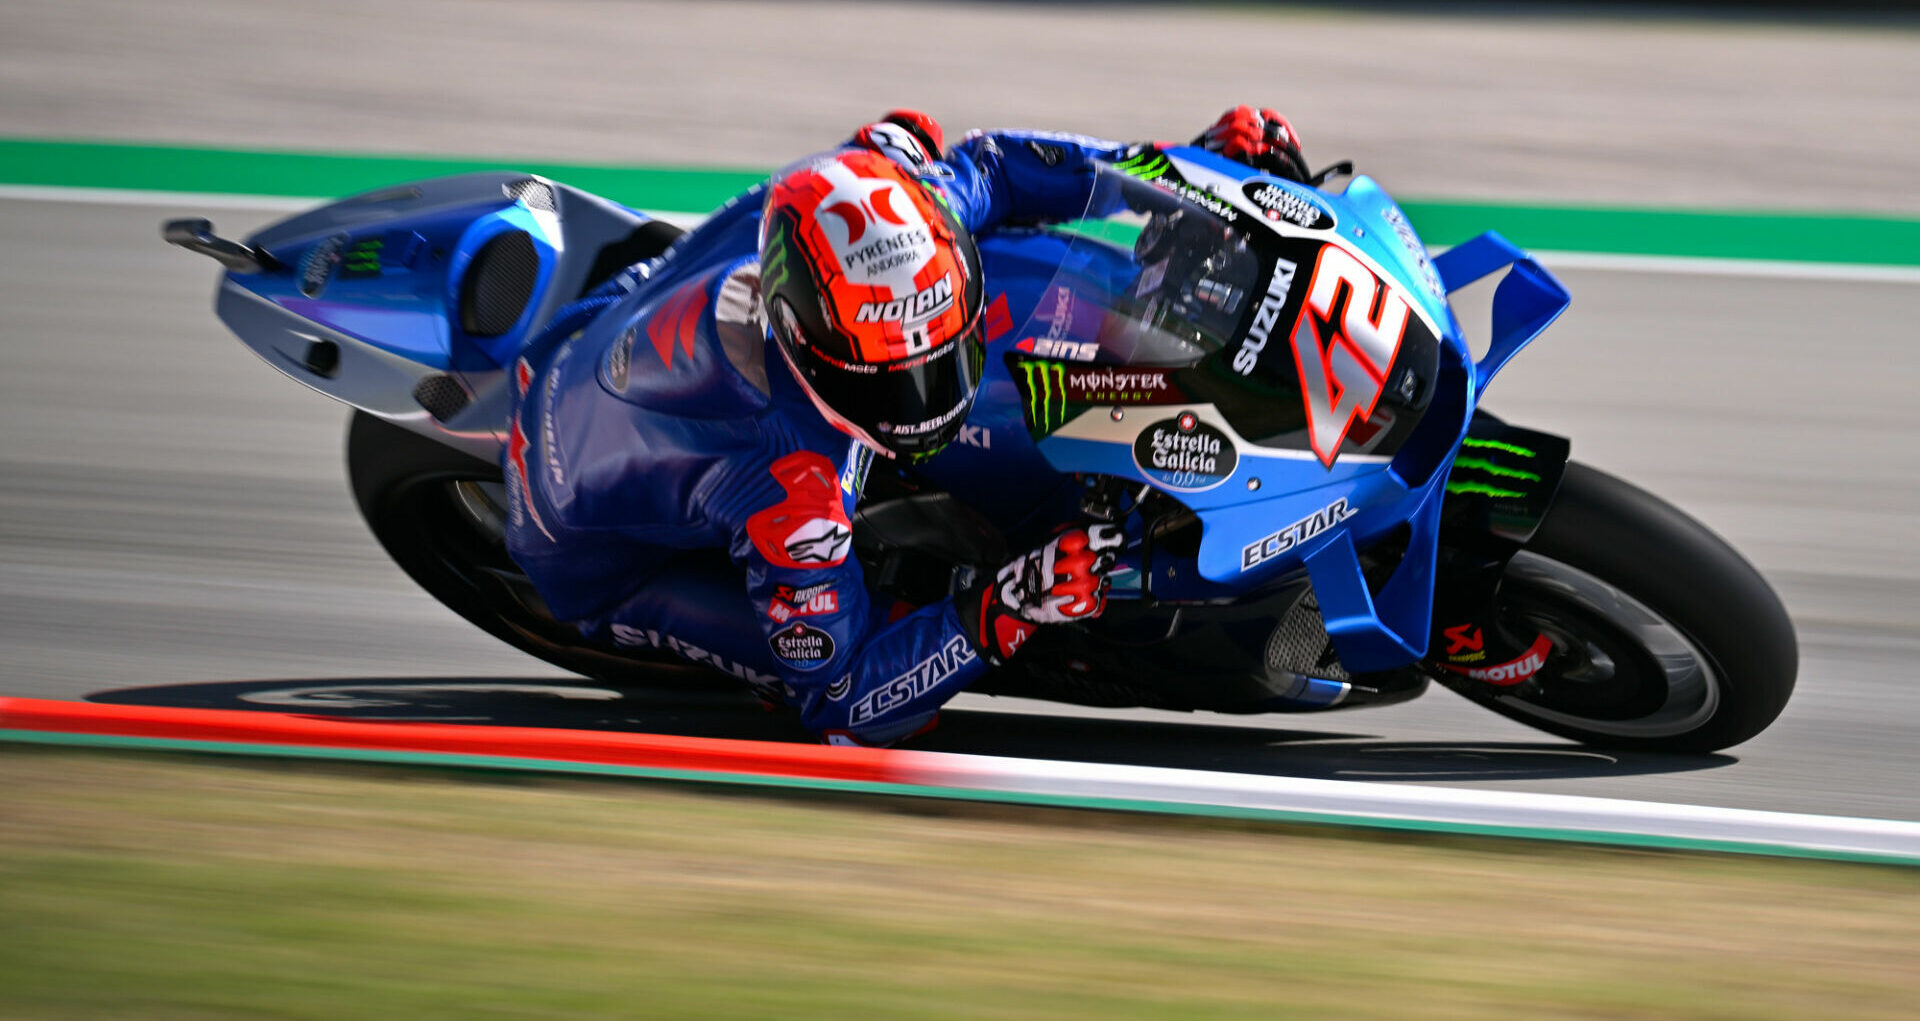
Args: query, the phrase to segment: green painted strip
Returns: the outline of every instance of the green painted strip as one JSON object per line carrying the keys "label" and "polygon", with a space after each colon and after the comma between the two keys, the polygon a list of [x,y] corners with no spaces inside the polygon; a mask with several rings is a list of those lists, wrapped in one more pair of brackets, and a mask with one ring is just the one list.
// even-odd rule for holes
{"label": "green painted strip", "polygon": [[415,179],[486,170],[520,170],[540,174],[607,198],[652,209],[704,212],[765,179],[765,173],[711,168],[625,167],[506,158],[383,157],[305,152],[276,152],[172,146],[0,138],[0,184],[309,197],[339,197]]}
{"label": "green painted strip", "polygon": [[1634,834],[1427,821],[1135,799],[757,775],[492,756],[135,737],[0,729],[0,741],[141,751],[171,751],[364,762],[444,768],[544,772],[611,776],[693,783],[709,783],[1010,804],[1387,830],[1489,838],[1539,840],[1691,852],[1729,853],[1883,865],[1920,866],[1920,861],[1898,855],[1823,850],[1781,845]]}
{"label": "green painted strip", "polygon": [[1804,262],[1920,266],[1920,220],[1833,213],[1721,211],[1572,206],[1537,207],[1520,205],[1409,200],[1401,204],[1421,236],[1431,246],[1453,245],[1491,229],[1529,250],[1674,257],[1785,260]]}
{"label": "green painted strip", "polygon": [[[698,167],[630,167],[507,158],[382,156],[13,138],[0,138],[0,184],[283,196],[342,196],[414,179],[480,170],[517,169],[537,173],[636,207],[699,214],[766,178],[765,171]],[[1545,251],[1920,266],[1920,219],[1835,213],[1678,210],[1593,206],[1549,206],[1412,199],[1401,203],[1428,244],[1448,247],[1491,228],[1526,248]]]}

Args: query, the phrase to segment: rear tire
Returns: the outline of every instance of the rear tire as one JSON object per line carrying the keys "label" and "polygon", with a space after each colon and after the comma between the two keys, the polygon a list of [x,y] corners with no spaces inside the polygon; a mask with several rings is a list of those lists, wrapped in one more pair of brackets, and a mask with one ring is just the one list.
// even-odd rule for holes
{"label": "rear tire", "polygon": [[394,561],[430,595],[476,626],[513,646],[559,667],[624,687],[733,688],[728,680],[661,652],[589,646],[573,625],[555,620],[506,549],[503,476],[499,464],[478,459],[365,412],[354,411],[348,425],[346,460],[354,497],[371,531]]}
{"label": "rear tire", "polygon": [[1683,753],[1707,753],[1747,741],[1770,725],[1789,701],[1797,676],[1798,654],[1793,624],[1772,588],[1744,558],[1703,525],[1649,493],[1583,464],[1571,463],[1542,527],[1509,567],[1495,600],[1496,618],[1512,636],[1549,635],[1555,646],[1540,674],[1515,690],[1442,674],[1442,682],[1492,710],[1541,730],[1600,746]]}

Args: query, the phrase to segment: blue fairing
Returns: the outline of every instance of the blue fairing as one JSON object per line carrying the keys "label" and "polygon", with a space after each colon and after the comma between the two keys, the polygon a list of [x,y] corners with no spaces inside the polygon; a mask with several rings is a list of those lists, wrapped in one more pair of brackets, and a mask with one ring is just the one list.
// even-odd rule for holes
{"label": "blue fairing", "polygon": [[[1389,455],[1344,450],[1327,464],[1302,442],[1248,441],[1214,407],[1200,400],[1156,406],[1097,403],[1069,422],[1034,423],[1028,398],[1012,380],[1006,352],[1042,332],[1049,291],[1066,279],[1081,302],[1105,302],[1107,339],[1090,365],[1068,365],[1066,376],[1114,362],[1110,320],[1130,304],[1139,267],[1129,265],[1129,233],[1115,226],[1144,203],[1137,198],[1095,199],[1085,222],[1105,229],[1072,234],[1005,233],[986,243],[991,294],[1004,294],[1015,327],[990,343],[986,386],[969,422],[992,431],[992,450],[954,450],[929,466],[936,480],[1013,526],[1030,510],[1063,513],[1061,478],[1079,473],[1133,478],[1169,491],[1198,513],[1205,529],[1198,554],[1184,570],[1175,558],[1156,559],[1151,593],[1159,599],[1207,598],[1254,589],[1305,570],[1311,577],[1329,631],[1347,668],[1362,671],[1398,667],[1424,655],[1431,614],[1434,570],[1447,470],[1487,383],[1502,365],[1566,307],[1567,294],[1545,270],[1492,234],[1431,260],[1398,206],[1371,179],[1355,178],[1341,195],[1268,178],[1207,153],[1176,148],[1162,161],[1135,162],[1129,173],[1147,178],[1162,194],[1210,199],[1243,232],[1260,230],[1252,202],[1237,202],[1240,182],[1254,182],[1294,197],[1292,208],[1333,220],[1331,230],[1276,232],[1339,246],[1371,265],[1373,275],[1404,298],[1439,343],[1431,396],[1417,429]],[[1188,412],[1238,453],[1231,468],[1196,481],[1149,474],[1134,448],[1139,436]],[[1491,353],[1476,364],[1445,295],[1465,282],[1513,266],[1496,295]],[[1384,585],[1369,587],[1362,574],[1358,552],[1405,525],[1408,550]],[[1037,459],[1053,472],[1033,471]],[[1096,266],[1103,257],[1120,266]]]}

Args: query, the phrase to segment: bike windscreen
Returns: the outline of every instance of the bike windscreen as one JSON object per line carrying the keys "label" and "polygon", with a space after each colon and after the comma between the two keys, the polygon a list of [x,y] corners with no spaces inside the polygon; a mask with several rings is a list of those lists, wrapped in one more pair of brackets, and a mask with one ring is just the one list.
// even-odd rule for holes
{"label": "bike windscreen", "polygon": [[1018,349],[1037,357],[1073,362],[1146,367],[1190,366],[1225,346],[1239,333],[1249,307],[1256,303],[1261,264],[1242,234],[1203,202],[1227,208],[1197,189],[1170,190],[1104,166],[1098,171],[1083,217],[1051,229],[1069,243],[1056,275],[1040,294],[1031,317],[1018,331]]}

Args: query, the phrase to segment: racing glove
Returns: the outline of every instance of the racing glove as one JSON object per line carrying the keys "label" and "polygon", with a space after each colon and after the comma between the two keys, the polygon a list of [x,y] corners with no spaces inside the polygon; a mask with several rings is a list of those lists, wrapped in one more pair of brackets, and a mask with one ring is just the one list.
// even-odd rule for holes
{"label": "racing glove", "polygon": [[1110,580],[1108,575],[1124,542],[1122,528],[1111,523],[1064,529],[1042,547],[1012,560],[983,586],[963,592],[956,603],[961,620],[982,656],[992,665],[1000,666],[1026,642],[1038,625],[1091,619],[1103,613]]}
{"label": "racing glove", "polygon": [[903,109],[890,111],[879,121],[862,127],[854,137],[854,143],[875,150],[914,170],[922,169],[940,157],[943,141],[942,129],[935,120],[924,113]]}
{"label": "racing glove", "polygon": [[1195,139],[1192,144],[1288,180],[1305,182],[1310,174],[1300,150],[1298,137],[1287,119],[1274,110],[1243,105],[1227,111],[1208,129]]}

